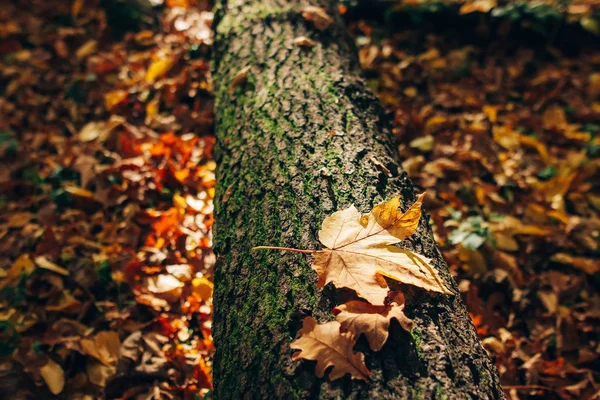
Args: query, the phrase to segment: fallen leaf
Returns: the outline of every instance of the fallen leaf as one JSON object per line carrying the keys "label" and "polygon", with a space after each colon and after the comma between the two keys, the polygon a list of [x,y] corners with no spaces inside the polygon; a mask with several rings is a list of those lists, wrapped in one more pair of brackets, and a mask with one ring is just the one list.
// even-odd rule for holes
{"label": "fallen leaf", "polygon": [[88,56],[96,52],[98,44],[96,40],[90,40],[85,43],[76,51],[76,55],[77,59],[83,59]]}
{"label": "fallen leaf", "polygon": [[235,76],[232,81],[229,92],[231,94],[233,94],[236,88],[241,85],[245,84],[247,82],[248,74],[251,68],[251,66],[245,66],[237,72]]}
{"label": "fallen leaf", "polygon": [[50,391],[55,395],[61,393],[64,387],[65,383],[64,371],[61,366],[51,359],[50,358],[45,365],[40,368],[40,374],[43,379],[47,385]]}
{"label": "fallen leaf", "polygon": [[462,5],[460,9],[459,14],[466,14],[474,12],[488,13],[492,8],[496,7],[497,4],[495,0],[477,0],[470,2],[466,2]]}
{"label": "fallen leaf", "polygon": [[314,26],[321,31],[326,29],[332,24],[333,20],[326,12],[324,8],[313,6],[307,6],[302,10],[302,14],[305,19],[313,22]]}
{"label": "fallen leaf", "polygon": [[389,306],[374,306],[368,303],[361,301],[350,301],[333,309],[336,319],[341,325],[342,329],[351,332],[354,337],[358,338],[361,334],[365,334],[369,343],[370,347],[373,351],[379,351],[387,340],[389,333],[389,327],[391,319],[395,318],[405,330],[410,331],[415,323],[404,314],[405,301],[403,293],[398,293]]}
{"label": "fallen leaf", "polygon": [[551,260],[559,263],[572,266],[585,272],[590,275],[595,273],[600,272],[600,261],[588,258],[572,256],[572,255],[565,253],[555,253],[551,258]]}
{"label": "fallen leaf", "polygon": [[90,382],[101,387],[105,387],[108,379],[116,373],[116,367],[112,366],[108,366],[101,363],[97,361],[89,358],[86,367],[86,371],[88,378]]}
{"label": "fallen leaf", "polygon": [[80,344],[84,353],[96,359],[107,366],[111,366],[115,364],[119,354],[119,350],[121,345],[119,337],[117,333],[113,331],[102,331],[92,338],[87,338],[81,339]]}
{"label": "fallen leaf", "polygon": [[0,282],[0,289],[10,285],[10,286],[14,286],[21,278],[22,274],[29,275],[34,271],[36,266],[29,256],[28,254],[24,254],[17,258]]}
{"label": "fallen leaf", "polygon": [[369,380],[370,373],[364,363],[364,356],[361,352],[354,353],[353,348],[355,340],[350,332],[340,332],[341,324],[335,321],[319,324],[310,316],[303,319],[303,328],[299,331],[300,337],[289,346],[295,350],[300,350],[293,355],[294,360],[304,359],[317,361],[315,372],[318,377],[323,377],[327,368],[333,366],[329,376],[330,380],[338,379],[349,373],[352,379]]}
{"label": "fallen leaf", "polygon": [[23,226],[31,221],[36,218],[35,214],[28,212],[18,212],[10,215],[7,219],[7,226],[11,228],[19,228]]}
{"label": "fallen leaf", "polygon": [[117,118],[112,118],[106,122],[90,122],[84,126],[81,130],[78,135],[79,139],[83,142],[88,142],[96,140],[105,141],[108,137],[111,131],[123,122]]}
{"label": "fallen leaf", "polygon": [[128,95],[128,91],[124,90],[113,90],[105,94],[105,108],[109,111],[113,109],[116,106],[121,103],[126,99]]}
{"label": "fallen leaf", "polygon": [[145,77],[145,81],[151,84],[155,82],[159,78],[166,74],[172,67],[175,64],[176,58],[172,56],[165,56],[162,58],[160,58],[152,62],[148,68]]}
{"label": "fallen leaf", "polygon": [[434,137],[430,135],[426,135],[426,136],[419,137],[411,141],[409,144],[410,147],[415,148],[419,150],[424,152],[428,152],[432,150],[434,142]]}
{"label": "fallen leaf", "polygon": [[567,123],[566,113],[565,113],[564,109],[556,105],[554,105],[549,107],[544,111],[543,116],[543,125],[545,129],[559,129],[563,128]]}
{"label": "fallen leaf", "polygon": [[374,305],[382,305],[389,289],[381,286],[381,279],[377,280],[377,274],[431,291],[443,293],[450,293],[427,258],[407,250],[392,246],[410,236],[415,232],[421,216],[421,206],[424,194],[422,194],[406,213],[399,212],[400,198],[396,197],[390,201],[382,203],[374,207],[371,213],[362,216],[354,206],[335,213],[325,219],[319,234],[319,240],[327,249],[313,252],[315,260],[312,266],[319,275],[318,288],[332,281],[336,287],[345,287],[355,290],[358,295]]}
{"label": "fallen leaf", "polygon": [[205,276],[201,278],[194,278],[192,281],[192,292],[205,301],[211,298],[213,293],[213,283],[209,281]]}
{"label": "fallen leaf", "polygon": [[43,256],[37,256],[34,261],[38,266],[38,267],[55,272],[62,275],[67,276],[69,275],[69,271],[52,262],[45,257]]}
{"label": "fallen leaf", "polygon": [[300,37],[296,37],[293,41],[294,44],[299,46],[302,47],[310,47],[314,46],[314,42],[308,38],[304,36],[298,36]]}

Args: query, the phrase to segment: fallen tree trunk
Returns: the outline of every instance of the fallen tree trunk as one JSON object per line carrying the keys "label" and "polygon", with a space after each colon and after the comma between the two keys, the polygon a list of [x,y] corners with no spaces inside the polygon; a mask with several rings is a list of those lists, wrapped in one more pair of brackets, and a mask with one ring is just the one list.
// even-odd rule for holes
{"label": "fallen tree trunk", "polygon": [[[311,249],[321,248],[316,235],[325,216],[353,204],[366,213],[372,206],[395,195],[403,195],[403,210],[415,200],[415,189],[402,170],[381,105],[362,82],[354,48],[338,15],[331,26],[320,31],[300,13],[307,3],[280,0],[221,2],[216,15],[216,36],[214,60],[217,124],[217,175],[215,248],[218,258],[215,279],[214,337],[217,349],[214,364],[215,399],[262,398],[359,398],[492,399],[503,398],[496,369],[481,345],[457,289],[436,246],[426,217],[422,218],[417,234],[402,244],[433,259],[433,263],[454,295],[433,295],[414,289],[407,300],[407,314],[414,319],[417,328],[409,335],[394,322],[389,341],[379,353],[370,352],[363,337],[355,348],[364,352],[371,375],[370,382],[352,381],[348,377],[332,382],[315,377],[313,361],[293,362],[289,346],[306,315],[323,322],[331,318],[331,310],[338,303],[337,292],[327,286],[323,291],[316,289],[316,276],[306,255],[276,251],[251,252],[252,246],[267,245]],[[314,47],[294,45],[294,39],[303,35],[313,41]],[[337,15],[333,1],[318,3],[332,16]],[[246,79],[239,73],[249,66]]]}

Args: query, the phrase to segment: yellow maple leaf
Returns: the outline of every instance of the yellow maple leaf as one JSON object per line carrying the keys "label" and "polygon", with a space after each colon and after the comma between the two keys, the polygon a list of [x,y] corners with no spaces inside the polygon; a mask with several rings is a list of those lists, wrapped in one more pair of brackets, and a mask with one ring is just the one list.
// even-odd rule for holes
{"label": "yellow maple leaf", "polygon": [[319,239],[326,248],[319,251],[294,249],[282,247],[258,246],[253,249],[270,249],[310,253],[315,259],[311,267],[317,272],[319,278],[316,286],[320,288],[331,282],[338,288],[349,288],[373,305],[383,305],[389,290],[383,276],[405,284],[416,286],[430,291],[448,294],[452,293],[445,286],[436,270],[430,265],[431,259],[393,245],[411,236],[416,231],[421,215],[421,207],[425,192],[418,197],[416,202],[404,213],[399,211],[400,196],[375,206],[369,214],[363,215],[353,206],[336,212],[325,219],[319,232]]}
{"label": "yellow maple leaf", "polygon": [[317,361],[315,372],[318,377],[323,377],[327,368],[334,366],[328,376],[330,380],[338,379],[349,373],[353,379],[368,380],[370,373],[364,363],[364,354],[359,352],[353,353],[353,347],[356,341],[350,332],[340,332],[340,323],[333,321],[322,324],[318,324],[312,317],[304,317],[302,329],[298,332],[301,336],[290,345],[293,350],[300,350],[293,355],[293,360],[304,359]]}
{"label": "yellow maple leaf", "polygon": [[375,206],[370,213],[362,216],[354,206],[335,213],[325,219],[318,237],[326,249],[313,252],[315,260],[312,266],[319,276],[318,287],[322,287],[331,281],[337,288],[344,287],[355,290],[358,295],[374,305],[383,305],[388,289],[377,275],[382,275],[400,282],[420,287],[427,290],[443,293],[450,293],[435,270],[430,264],[430,259],[407,250],[392,245],[405,239],[415,233],[421,214],[422,194],[406,213],[398,211],[400,204],[399,196]]}
{"label": "yellow maple leaf", "polygon": [[365,334],[370,346],[373,351],[379,351],[383,346],[389,335],[389,327],[391,319],[395,318],[405,330],[409,331],[414,327],[414,322],[404,314],[405,299],[403,293],[397,293],[390,305],[386,306],[374,306],[368,303],[361,301],[350,301],[333,309],[337,319],[343,329],[348,331],[358,338],[361,334]]}

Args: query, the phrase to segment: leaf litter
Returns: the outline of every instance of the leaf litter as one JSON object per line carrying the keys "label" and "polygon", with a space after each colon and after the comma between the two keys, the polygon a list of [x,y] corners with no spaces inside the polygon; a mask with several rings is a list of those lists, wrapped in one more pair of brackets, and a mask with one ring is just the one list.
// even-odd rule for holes
{"label": "leaf litter", "polygon": [[[0,100],[0,152],[2,156],[0,240],[0,349],[4,357],[0,363],[0,397],[10,392],[10,398],[137,398],[154,395],[185,399],[210,396],[212,385],[212,280],[214,259],[211,234],[214,185],[212,84],[208,72],[208,55],[212,40],[212,15],[207,6],[185,2],[156,11],[163,29],[145,28],[119,36],[106,11],[97,3],[77,0],[73,2],[13,2],[1,12],[0,80],[6,85]],[[177,29],[193,21],[195,29]]]}

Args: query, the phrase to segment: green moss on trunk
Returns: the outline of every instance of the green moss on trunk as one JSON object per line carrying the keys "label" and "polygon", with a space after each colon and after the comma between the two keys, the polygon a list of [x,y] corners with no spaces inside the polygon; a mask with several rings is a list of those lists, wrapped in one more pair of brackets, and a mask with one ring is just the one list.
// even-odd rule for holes
{"label": "green moss on trunk", "polygon": [[[393,324],[390,342],[378,353],[369,352],[365,342],[359,340],[358,349],[364,352],[373,378],[367,383],[342,379],[333,383],[314,377],[313,362],[292,362],[289,345],[307,314],[323,321],[329,319],[334,304],[331,290],[320,291],[315,288],[316,278],[305,255],[274,251],[250,252],[252,246],[267,245],[318,249],[317,232],[325,215],[354,203],[362,212],[395,194],[403,194],[406,206],[414,201],[414,189],[400,165],[381,106],[360,79],[354,49],[338,16],[328,30],[320,32],[303,19],[299,11],[309,3],[279,0],[220,3],[216,17],[214,79],[216,86],[218,184],[216,198],[215,250],[219,256],[216,270],[214,334],[217,351],[214,368],[216,399],[263,398],[431,398],[440,392],[449,398],[502,398],[496,370],[483,349],[459,296],[432,296],[415,291],[409,309],[419,329],[419,343]],[[434,243],[430,228],[424,218],[417,234],[406,245],[431,258],[448,285],[458,292]],[[239,70],[250,65],[249,81],[230,94],[231,83]],[[293,38],[307,35],[316,45],[309,50],[293,45]],[[375,160],[391,170],[391,178],[379,171]],[[322,6],[335,16],[335,4],[325,1]]]}

